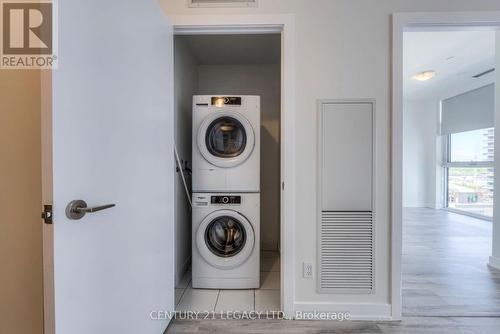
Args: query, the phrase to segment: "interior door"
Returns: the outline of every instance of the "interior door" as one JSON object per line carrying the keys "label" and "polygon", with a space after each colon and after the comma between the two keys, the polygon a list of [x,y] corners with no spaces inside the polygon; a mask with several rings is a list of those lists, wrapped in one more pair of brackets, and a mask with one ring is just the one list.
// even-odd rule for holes
{"label": "interior door", "polygon": [[[45,175],[53,202],[53,236],[53,254],[54,328],[56,334],[162,333],[168,323],[168,319],[156,320],[158,311],[172,311],[174,307],[174,229],[173,90],[173,31],[156,0],[77,0],[58,2],[58,68],[52,71],[52,136],[43,141],[50,144],[52,175]],[[104,210],[86,213],[81,219],[69,219],[66,212],[67,204],[75,200],[84,200],[89,207],[116,204]],[[83,214],[82,202],[72,212]]]}

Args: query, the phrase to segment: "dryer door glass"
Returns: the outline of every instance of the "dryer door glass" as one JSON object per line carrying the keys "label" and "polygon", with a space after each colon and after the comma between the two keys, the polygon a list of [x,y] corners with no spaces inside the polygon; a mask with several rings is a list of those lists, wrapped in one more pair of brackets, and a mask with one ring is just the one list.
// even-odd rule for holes
{"label": "dryer door glass", "polygon": [[208,127],[206,133],[205,140],[207,148],[212,155],[222,158],[232,158],[240,155],[245,150],[247,139],[245,129],[241,122],[232,117],[226,116],[215,119]]}
{"label": "dryer door glass", "polygon": [[246,241],[246,233],[243,224],[235,218],[227,216],[222,216],[215,219],[210,223],[208,225],[205,232],[205,242],[210,251],[216,255],[222,257],[230,257],[236,255],[244,248]]}

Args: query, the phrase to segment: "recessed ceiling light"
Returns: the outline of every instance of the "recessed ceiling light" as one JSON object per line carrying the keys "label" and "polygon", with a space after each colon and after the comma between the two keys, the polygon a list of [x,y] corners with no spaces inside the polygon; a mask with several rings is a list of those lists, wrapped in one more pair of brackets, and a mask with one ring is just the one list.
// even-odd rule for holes
{"label": "recessed ceiling light", "polygon": [[426,81],[435,77],[436,73],[435,71],[431,70],[430,71],[426,71],[418,73],[412,76],[413,79],[420,81]]}

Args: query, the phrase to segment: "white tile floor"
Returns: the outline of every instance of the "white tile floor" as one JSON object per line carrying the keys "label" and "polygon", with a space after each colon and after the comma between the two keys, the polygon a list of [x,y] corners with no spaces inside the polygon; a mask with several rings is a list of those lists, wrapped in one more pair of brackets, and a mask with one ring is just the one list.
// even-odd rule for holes
{"label": "white tile floor", "polygon": [[280,308],[280,260],[278,252],[261,251],[261,285],[260,289],[241,290],[223,290],[201,289],[193,289],[191,286],[191,272],[189,271],[185,274],[175,291],[176,311],[213,311],[217,312],[228,311],[278,311]]}

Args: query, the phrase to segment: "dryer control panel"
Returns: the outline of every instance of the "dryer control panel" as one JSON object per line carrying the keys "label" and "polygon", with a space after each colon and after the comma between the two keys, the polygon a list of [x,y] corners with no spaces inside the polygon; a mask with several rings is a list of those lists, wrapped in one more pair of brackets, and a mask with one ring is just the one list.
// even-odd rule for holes
{"label": "dryer control panel", "polygon": [[211,204],[241,204],[241,196],[211,196]]}
{"label": "dryer control panel", "polygon": [[215,106],[221,107],[225,105],[240,106],[241,106],[242,102],[242,98],[240,97],[221,96],[217,97],[212,97],[211,100],[211,104]]}

